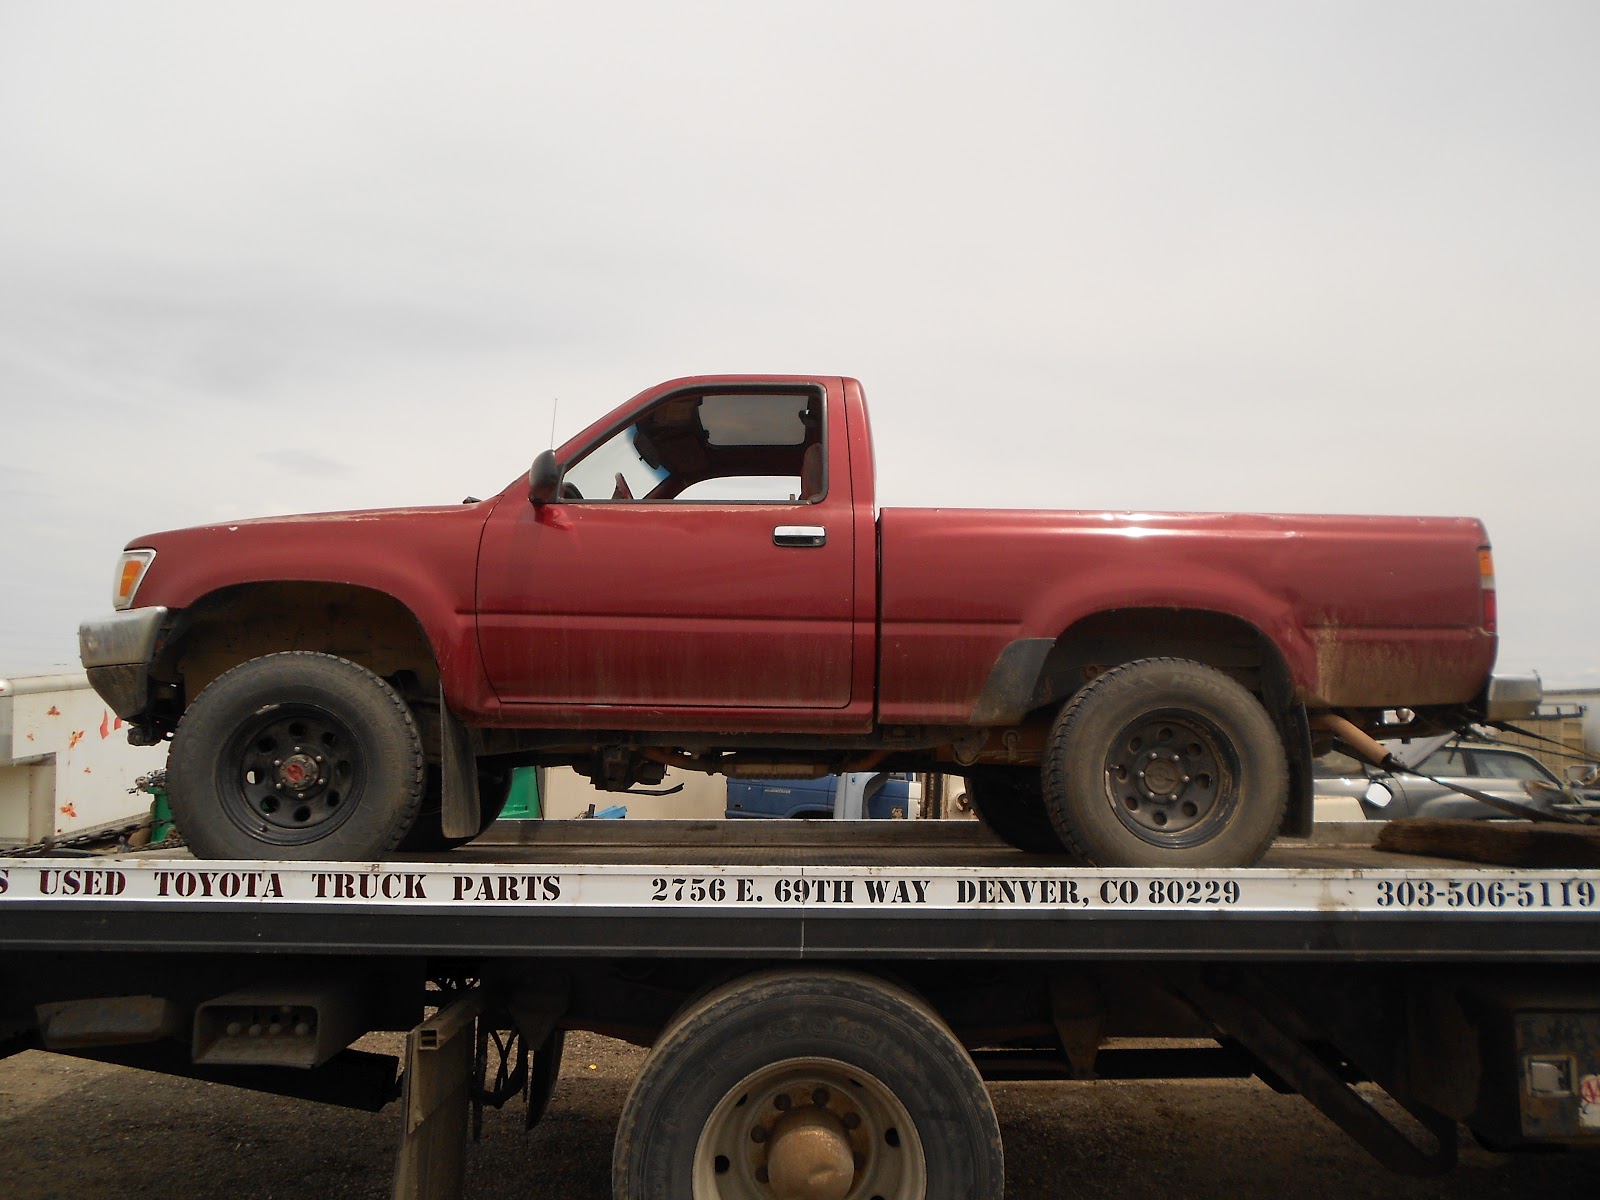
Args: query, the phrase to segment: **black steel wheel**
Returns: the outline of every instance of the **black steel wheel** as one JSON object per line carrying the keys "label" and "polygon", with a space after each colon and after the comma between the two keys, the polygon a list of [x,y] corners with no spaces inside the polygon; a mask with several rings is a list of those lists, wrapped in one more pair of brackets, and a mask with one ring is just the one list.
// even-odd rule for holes
{"label": "black steel wheel", "polygon": [[1103,866],[1243,866],[1259,861],[1279,829],[1287,802],[1287,766],[1281,738],[1261,703],[1240,684],[1218,670],[1182,659],[1146,659],[1120,666],[1096,678],[1066,705],[1052,729],[1043,773],[1045,809],[1064,844],[1091,864]]}
{"label": "black steel wheel", "polygon": [[839,1200],[965,1200],[1002,1194],[1003,1162],[999,1131],[987,1092],[970,1057],[936,1013],[909,991],[860,972],[801,969],[771,971],[727,983],[688,1005],[661,1034],[637,1077],[620,1116],[613,1160],[613,1194],[620,1200],[766,1200],[776,1196]]}
{"label": "black steel wheel", "polygon": [[968,800],[981,821],[999,838],[1019,850],[1039,854],[1064,854],[1068,850],[1052,823],[1043,801],[1041,773],[1038,767],[985,766],[969,768],[965,778]]}
{"label": "black steel wheel", "polygon": [[320,840],[336,830],[356,810],[347,802],[365,789],[367,771],[353,732],[343,720],[313,703],[270,705],[238,727],[217,761],[217,789],[225,814],[259,841],[280,846],[294,846]]}
{"label": "black steel wheel", "polygon": [[168,763],[168,789],[175,822],[199,858],[375,859],[395,848],[415,820],[422,794],[423,758],[420,735],[405,702],[382,679],[357,664],[324,653],[286,652],[251,660],[220,676],[191,703],[175,733]]}

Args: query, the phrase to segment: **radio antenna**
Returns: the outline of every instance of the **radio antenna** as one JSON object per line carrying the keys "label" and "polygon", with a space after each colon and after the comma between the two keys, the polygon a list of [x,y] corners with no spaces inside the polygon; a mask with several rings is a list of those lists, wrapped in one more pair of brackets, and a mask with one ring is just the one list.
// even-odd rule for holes
{"label": "radio antenna", "polygon": [[553,449],[556,430],[556,423],[559,404],[559,396],[553,399],[550,435],[549,440],[549,447]]}

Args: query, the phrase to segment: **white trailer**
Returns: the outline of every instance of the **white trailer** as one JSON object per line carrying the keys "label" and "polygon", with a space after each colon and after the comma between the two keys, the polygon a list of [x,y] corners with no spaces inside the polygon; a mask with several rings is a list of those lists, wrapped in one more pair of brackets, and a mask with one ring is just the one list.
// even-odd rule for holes
{"label": "white trailer", "polygon": [[0,678],[0,848],[64,840],[138,821],[148,809],[149,797],[128,792],[139,776],[164,766],[166,747],[130,747],[124,725],[91,688],[83,671]]}

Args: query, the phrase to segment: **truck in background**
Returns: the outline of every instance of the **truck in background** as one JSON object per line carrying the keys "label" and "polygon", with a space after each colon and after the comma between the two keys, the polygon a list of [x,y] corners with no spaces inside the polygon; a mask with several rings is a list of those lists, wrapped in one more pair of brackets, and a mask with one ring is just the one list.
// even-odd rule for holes
{"label": "truck in background", "polygon": [[728,780],[726,819],[769,818],[832,819],[844,820],[917,818],[921,790],[911,773],[854,772],[817,779]]}

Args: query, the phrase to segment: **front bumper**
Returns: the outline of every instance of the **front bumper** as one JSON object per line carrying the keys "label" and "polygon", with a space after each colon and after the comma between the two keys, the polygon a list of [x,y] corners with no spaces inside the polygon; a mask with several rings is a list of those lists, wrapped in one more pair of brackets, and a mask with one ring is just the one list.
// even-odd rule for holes
{"label": "front bumper", "polygon": [[80,658],[91,684],[116,714],[126,720],[132,720],[142,714],[148,705],[148,685],[150,665],[169,614],[168,608],[156,606],[116,612],[105,617],[83,622],[79,629]]}

